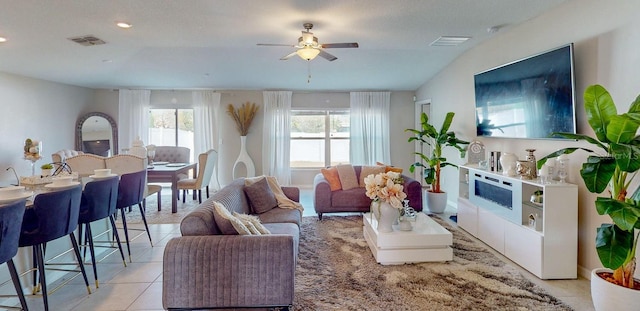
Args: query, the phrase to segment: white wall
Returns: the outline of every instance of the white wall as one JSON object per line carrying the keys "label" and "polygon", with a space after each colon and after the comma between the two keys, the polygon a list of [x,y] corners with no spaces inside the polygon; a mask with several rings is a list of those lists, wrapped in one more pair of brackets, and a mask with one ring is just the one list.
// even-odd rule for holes
{"label": "white wall", "polygon": [[41,151],[43,158],[36,163],[38,173],[40,165],[52,162],[51,154],[61,149],[74,149],[76,121],[83,111],[89,110],[93,100],[93,90],[85,88],[66,85],[4,73],[0,73],[0,101],[2,105],[2,112],[0,116],[0,183],[5,185],[16,182],[12,172],[6,171],[6,167],[14,167],[19,175],[24,176],[31,174],[31,167],[28,161],[23,160],[23,148],[25,139],[29,138],[42,141],[43,145]]}
{"label": "white wall", "polygon": [[[561,5],[552,11],[516,27],[497,34],[495,38],[467,52],[416,91],[418,100],[428,98],[432,100],[431,110],[433,120],[442,119],[446,112],[453,111],[457,114],[452,128],[463,138],[475,138],[474,94],[473,75],[478,72],[571,42],[575,44],[575,65],[577,93],[578,133],[592,135],[592,131],[586,122],[583,107],[582,94],[588,85],[598,83],[608,88],[617,103],[619,111],[626,110],[631,102],[640,92],[640,76],[636,73],[640,65],[640,34],[637,21],[640,10],[640,1],[622,1],[608,2],[596,0],[574,0]],[[578,251],[580,274],[586,277],[591,269],[601,266],[595,250],[594,243],[596,229],[603,222],[609,221],[608,217],[598,215],[593,204],[595,196],[587,192],[578,173],[581,164],[587,156],[583,154],[573,154],[571,158],[570,182],[579,183],[579,242]],[[481,138],[487,151],[496,150],[516,153],[520,158],[524,158],[527,148],[537,148],[535,154],[539,157],[569,145],[578,146],[582,144],[570,141],[542,140],[522,140],[491,138]],[[456,170],[447,170],[444,174],[444,189],[450,193],[458,193]],[[450,196],[450,200],[455,200],[456,196]]]}

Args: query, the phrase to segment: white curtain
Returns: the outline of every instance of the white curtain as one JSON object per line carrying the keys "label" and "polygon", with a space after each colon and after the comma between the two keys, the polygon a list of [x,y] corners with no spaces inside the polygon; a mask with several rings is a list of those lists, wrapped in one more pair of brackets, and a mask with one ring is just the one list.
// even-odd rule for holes
{"label": "white curtain", "polygon": [[133,90],[119,89],[119,96],[118,131],[118,141],[121,149],[127,149],[131,147],[133,141],[138,137],[143,140],[144,144],[148,143],[149,123],[150,95],[150,90]]}
{"label": "white curtain", "polygon": [[194,156],[212,149],[218,150],[219,140],[219,122],[218,118],[220,109],[220,102],[221,94],[214,91],[194,91],[192,94],[194,113]]}
{"label": "white curtain", "polygon": [[[213,149],[219,152],[220,131],[218,118],[220,110],[220,105],[221,94],[214,91],[193,91],[192,96],[194,112],[194,147],[193,154],[196,162],[199,154],[207,151]],[[220,189],[220,185],[218,179],[218,163],[216,163],[210,184],[211,185],[215,182]]]}
{"label": "white curtain", "polygon": [[350,162],[355,165],[373,165],[377,162],[390,163],[389,113],[390,103],[390,92],[350,92]]}
{"label": "white curtain", "polygon": [[275,176],[281,185],[288,185],[291,183],[290,162],[290,156],[289,152],[290,146],[290,130],[291,104],[292,92],[288,91],[263,91],[264,113],[263,144],[262,168],[265,175]]}

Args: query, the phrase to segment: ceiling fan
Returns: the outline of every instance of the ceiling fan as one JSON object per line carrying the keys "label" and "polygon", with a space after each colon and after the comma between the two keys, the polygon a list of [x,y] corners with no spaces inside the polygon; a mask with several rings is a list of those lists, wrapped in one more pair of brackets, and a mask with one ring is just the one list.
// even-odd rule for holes
{"label": "ceiling fan", "polygon": [[358,48],[359,44],[354,42],[350,43],[331,43],[319,44],[317,36],[316,38],[310,30],[314,27],[312,23],[304,23],[303,26],[306,30],[302,31],[302,36],[298,38],[298,42],[297,45],[285,44],[278,44],[258,43],[259,46],[287,46],[297,48],[297,50],[279,59],[286,60],[296,55],[297,55],[303,59],[309,61],[313,59],[317,56],[320,56],[330,61],[334,61],[338,58],[323,49],[332,48]]}

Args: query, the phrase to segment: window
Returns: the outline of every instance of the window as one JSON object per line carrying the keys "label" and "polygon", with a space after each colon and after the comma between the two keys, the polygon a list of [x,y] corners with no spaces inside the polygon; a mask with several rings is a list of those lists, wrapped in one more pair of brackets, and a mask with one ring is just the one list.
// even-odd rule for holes
{"label": "window", "polygon": [[159,146],[180,146],[189,148],[190,150],[194,150],[194,120],[193,109],[151,109],[149,121],[149,144],[153,144]]}
{"label": "window", "polygon": [[317,168],[346,163],[349,163],[350,116],[348,110],[293,110],[291,120],[290,163],[291,168]]}

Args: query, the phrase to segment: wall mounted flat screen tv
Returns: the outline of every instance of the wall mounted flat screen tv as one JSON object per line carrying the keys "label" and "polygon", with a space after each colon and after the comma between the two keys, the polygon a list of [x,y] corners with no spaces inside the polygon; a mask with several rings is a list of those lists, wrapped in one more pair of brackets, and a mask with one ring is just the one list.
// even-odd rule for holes
{"label": "wall mounted flat screen tv", "polygon": [[563,132],[576,133],[573,57],[573,45],[569,44],[555,49],[479,73],[474,75],[477,136],[515,138],[528,138],[533,139],[554,138],[549,135],[554,132]]}

